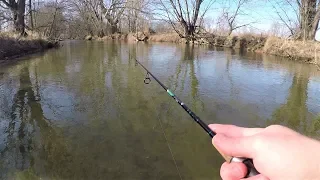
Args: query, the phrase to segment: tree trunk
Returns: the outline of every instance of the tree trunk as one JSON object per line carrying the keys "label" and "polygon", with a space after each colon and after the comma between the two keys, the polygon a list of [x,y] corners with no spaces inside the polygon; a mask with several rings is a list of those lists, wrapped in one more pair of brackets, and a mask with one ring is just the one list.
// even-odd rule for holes
{"label": "tree trunk", "polygon": [[301,2],[301,6],[299,10],[300,12],[300,33],[298,38],[304,40],[314,40],[317,27],[318,26],[319,18],[316,18],[317,11],[317,7],[316,0],[302,0]]}
{"label": "tree trunk", "polygon": [[101,38],[105,36],[105,34],[103,28],[101,28],[98,33],[98,37],[100,37]]}
{"label": "tree trunk", "polygon": [[320,17],[320,11],[318,8],[317,11],[315,14],[313,22],[311,32],[310,30],[309,36],[313,38],[314,41],[316,33],[316,32],[318,28]]}
{"label": "tree trunk", "polygon": [[233,30],[233,29],[232,25],[229,25],[228,36],[230,36],[232,34]]}
{"label": "tree trunk", "polygon": [[33,30],[34,29],[33,16],[32,4],[32,0],[29,0],[29,10],[30,16],[29,14],[30,18],[30,22],[29,22],[31,30]]}
{"label": "tree trunk", "polygon": [[19,0],[17,4],[17,8],[15,9],[13,9],[13,13],[14,25],[15,31],[19,33],[19,34],[23,36],[27,36],[27,33],[25,31],[25,20],[24,16],[25,12],[25,0]]}
{"label": "tree trunk", "polygon": [[309,32],[307,41],[308,40],[314,40],[315,38],[317,28],[318,24],[318,22],[316,27],[312,27],[310,31]]}
{"label": "tree trunk", "polygon": [[111,26],[111,34],[114,34],[118,32],[117,24],[112,23]]}
{"label": "tree trunk", "polygon": [[186,23],[184,30],[185,28],[184,33],[185,31],[184,35],[187,41],[194,41],[195,39],[194,35],[195,31],[195,30],[194,26],[190,25],[187,25]]}
{"label": "tree trunk", "polygon": [[128,26],[129,32],[132,32],[131,21],[130,17],[128,15]]}

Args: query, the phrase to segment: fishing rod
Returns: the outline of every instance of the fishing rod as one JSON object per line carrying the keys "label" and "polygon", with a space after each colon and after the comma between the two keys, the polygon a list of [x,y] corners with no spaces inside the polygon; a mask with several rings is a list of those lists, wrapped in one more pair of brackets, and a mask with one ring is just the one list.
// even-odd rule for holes
{"label": "fishing rod", "polygon": [[[151,81],[151,77],[172,97],[191,117],[195,122],[201,126],[203,130],[207,132],[208,135],[212,138],[217,134],[209,128],[207,124],[202,121],[189,107],[185,104],[168,88],[157,78],[143,65],[135,58],[134,57],[136,65],[139,64],[147,73],[145,77],[144,82],[145,84],[149,84]],[[245,164],[248,170],[246,177],[249,177],[254,176],[260,174],[254,167],[252,159],[248,158],[238,157],[232,157],[227,155],[223,153],[216,147],[215,147],[217,150],[228,163],[235,162],[241,162]]]}

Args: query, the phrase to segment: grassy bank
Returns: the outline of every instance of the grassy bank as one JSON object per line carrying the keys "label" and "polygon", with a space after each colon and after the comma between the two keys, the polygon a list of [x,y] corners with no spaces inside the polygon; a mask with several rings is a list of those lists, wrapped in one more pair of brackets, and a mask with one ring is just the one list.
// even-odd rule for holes
{"label": "grassy bank", "polygon": [[[208,34],[198,39],[193,43],[198,44],[205,44],[222,47],[238,49],[255,52],[275,55],[289,58],[293,60],[302,61],[309,63],[320,65],[320,42],[311,41],[307,42],[291,40],[276,37],[256,36],[258,35],[245,34],[237,36],[219,36]],[[178,35],[173,33],[174,34],[156,34],[150,36],[149,41],[162,42],[184,42]]]}
{"label": "grassy bank", "polygon": [[148,41],[157,42],[164,42],[181,43],[182,41],[182,37],[181,39],[177,33],[167,33],[165,34],[153,34],[149,36]]}
{"label": "grassy bank", "polygon": [[37,37],[36,35],[32,35],[32,34],[25,38],[24,37],[20,37],[14,34],[10,33],[0,33],[0,63],[11,61],[13,59],[25,55],[41,51],[58,46],[58,43],[56,42],[49,41],[45,39]]}
{"label": "grassy bank", "polygon": [[[293,60],[301,61],[309,63],[316,64],[320,67],[320,43],[313,41],[306,42],[300,41],[290,40],[282,38],[248,34],[244,34],[237,36],[219,36],[212,34],[204,34],[195,41],[191,43],[196,44],[203,44],[244,50],[275,55],[289,58]],[[161,42],[182,43],[186,43],[185,39],[181,38],[175,33],[156,34],[140,33],[136,34],[130,33],[132,34],[117,34],[111,35],[101,38],[94,38],[100,40],[114,40],[137,41],[142,40],[152,42]]]}
{"label": "grassy bank", "polygon": [[88,36],[84,39],[89,40],[96,40],[100,41],[115,40],[122,40],[131,42],[142,41],[159,42],[163,42],[180,43],[184,40],[175,33],[157,34],[141,33],[140,31],[139,33],[119,34],[114,34],[105,36],[101,38],[97,37]]}
{"label": "grassy bank", "polygon": [[269,37],[264,45],[263,50],[264,53],[282,56],[287,57],[293,60],[298,60],[308,62],[306,63],[320,64],[320,44],[319,42],[309,41],[297,41],[285,39],[281,39],[276,37]]}
{"label": "grassy bank", "polygon": [[[238,36],[219,36],[208,34],[198,39],[193,43],[198,44],[205,44],[222,47],[238,49],[255,52],[275,55],[289,58],[293,60],[301,61],[314,64],[320,65],[320,43],[313,41],[303,42],[305,41],[290,40],[283,38],[275,37],[269,36],[271,37],[253,35],[249,34],[245,34]],[[150,36],[149,40],[159,42],[184,42],[178,35],[174,34],[156,34]]]}

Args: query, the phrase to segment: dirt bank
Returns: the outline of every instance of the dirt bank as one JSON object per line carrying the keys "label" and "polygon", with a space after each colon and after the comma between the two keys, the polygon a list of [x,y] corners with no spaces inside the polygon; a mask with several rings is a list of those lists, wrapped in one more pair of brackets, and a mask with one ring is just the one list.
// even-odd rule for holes
{"label": "dirt bank", "polygon": [[11,61],[15,58],[25,55],[45,50],[45,49],[49,49],[58,46],[58,42],[50,41],[47,40],[34,37],[22,38],[16,37],[13,35],[4,34],[0,34],[0,63],[7,63]]}

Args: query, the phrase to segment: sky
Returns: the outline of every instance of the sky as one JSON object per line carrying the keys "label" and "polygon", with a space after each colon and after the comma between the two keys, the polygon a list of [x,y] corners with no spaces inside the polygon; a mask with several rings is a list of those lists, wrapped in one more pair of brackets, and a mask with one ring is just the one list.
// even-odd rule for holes
{"label": "sky", "polygon": [[[273,7],[281,6],[292,20],[296,20],[296,15],[293,8],[289,6],[281,0],[248,0],[248,2],[240,9],[244,15],[239,16],[237,20],[239,24],[245,24],[253,22],[250,26],[251,32],[252,30],[258,33],[267,33],[271,30],[273,25],[277,22],[283,27],[278,30],[282,29],[282,34],[288,34],[289,30],[284,26],[280,19],[278,13],[277,15],[277,11],[283,16],[284,14],[279,7],[277,10]],[[238,0],[230,0],[231,3],[225,3],[230,1],[220,0],[216,0],[216,1],[211,8],[211,10],[207,13],[206,18],[214,21],[214,22],[218,21],[216,19],[220,16],[223,9],[223,7],[231,6],[230,10],[234,12]],[[320,40],[320,32],[317,32],[316,37],[317,40]],[[242,32],[250,28],[243,28],[237,31]],[[294,3],[296,1],[291,1]],[[204,0],[207,1],[209,0]],[[214,24],[216,23],[211,23]]]}
{"label": "sky", "polygon": [[[273,22],[275,22],[276,14],[273,9],[271,3],[265,3],[272,0],[244,0],[249,2],[245,4],[245,5],[241,7],[241,13],[247,15],[242,15],[237,17],[237,21],[241,24],[245,24],[249,23],[254,22],[251,27],[251,28],[256,30],[258,32],[264,32],[269,31]],[[229,11],[235,11],[236,5],[239,0],[204,0],[201,6],[202,11],[207,7],[210,2],[214,1],[209,10],[204,17],[205,21],[205,25],[211,28],[215,28],[217,22],[218,17],[221,16],[222,12],[225,7],[229,7]],[[165,5],[167,2],[167,7],[171,7],[169,0],[163,0]],[[185,0],[190,4],[194,3],[194,0]],[[164,14],[163,11],[156,12],[160,14]],[[156,19],[157,18],[161,19],[161,17],[156,15]],[[182,6],[186,6],[183,2]],[[199,13],[202,15],[202,12]],[[185,7],[182,9],[186,9]],[[278,0],[276,1],[282,1]]]}
{"label": "sky", "polygon": [[[247,15],[240,15],[237,20],[238,20],[239,24],[245,24],[250,22],[254,22],[251,26],[255,28],[258,31],[265,32],[263,31],[268,31],[270,30],[273,23],[279,20],[279,19],[271,3],[267,0],[252,0],[247,2],[241,9],[242,13]],[[220,15],[223,9],[223,7],[228,7],[230,3],[225,3],[228,1],[218,0],[217,0],[210,10],[205,17],[214,18],[214,19]],[[230,7],[231,6],[230,10],[233,11],[235,10],[236,4],[239,0],[235,0],[231,3]]]}

